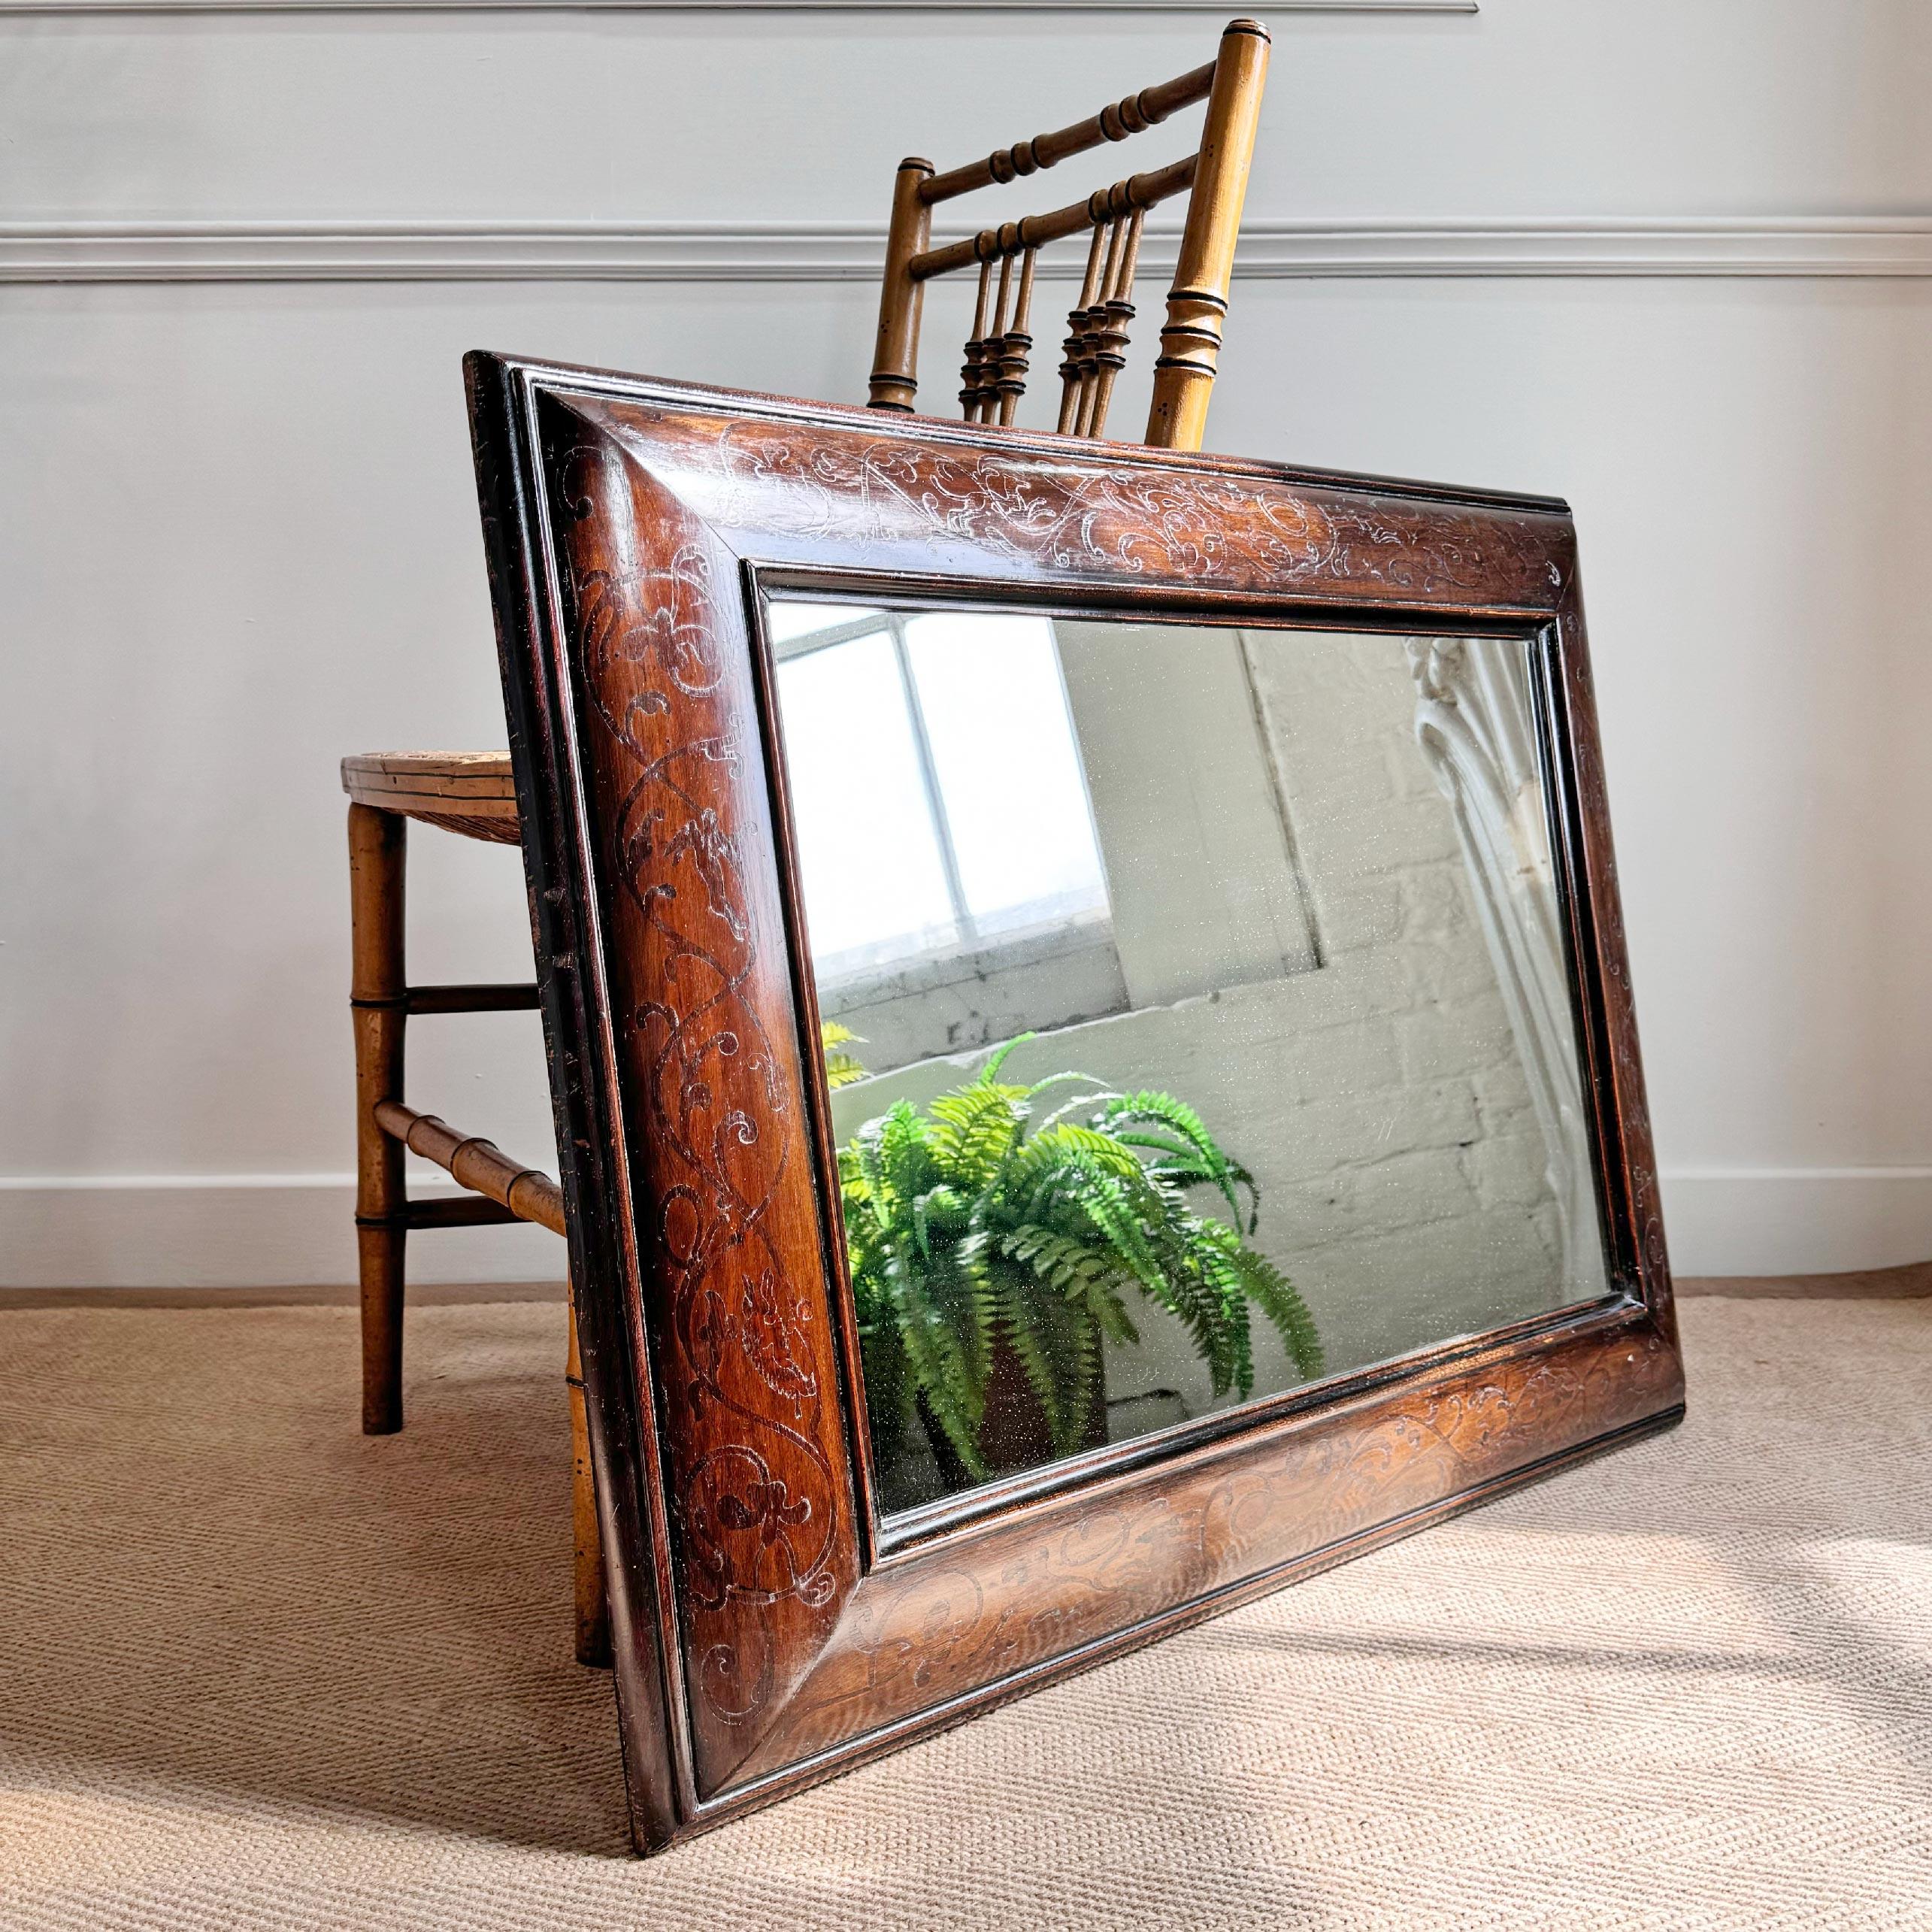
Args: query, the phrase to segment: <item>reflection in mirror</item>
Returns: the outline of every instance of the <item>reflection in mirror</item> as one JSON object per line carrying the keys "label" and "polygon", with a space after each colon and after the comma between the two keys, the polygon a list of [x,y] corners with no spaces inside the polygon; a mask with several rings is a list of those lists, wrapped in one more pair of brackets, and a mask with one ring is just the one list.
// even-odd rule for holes
{"label": "reflection in mirror", "polygon": [[1607,1292],[1525,642],[1093,622],[989,611],[869,610],[792,597],[767,607],[802,895],[818,995],[875,1464],[889,1511]]}

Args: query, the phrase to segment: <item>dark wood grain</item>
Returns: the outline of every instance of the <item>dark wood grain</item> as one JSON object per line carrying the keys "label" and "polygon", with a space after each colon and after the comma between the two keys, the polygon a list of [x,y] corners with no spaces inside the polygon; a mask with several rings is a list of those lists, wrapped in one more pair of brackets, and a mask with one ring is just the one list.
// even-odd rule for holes
{"label": "dark wood grain", "polygon": [[539,417],[581,708],[579,753],[589,789],[606,980],[646,1318],[663,1396],[694,1758],[701,1789],[722,1785],[781,1701],[797,1660],[821,1645],[857,1573],[832,1343],[818,1270],[808,1283],[798,1258],[819,1252],[821,1220],[765,774],[757,749],[753,675],[732,554],[589,416],[547,398]]}
{"label": "dark wood grain", "polygon": [[[996,1701],[1674,1418],[1682,1394],[1567,513],[1560,504],[811,406],[479,356],[468,367],[589,1400],[612,1566],[616,1662],[635,1836],[650,1850]],[[878,1518],[835,1213],[816,1022],[755,609],[761,586],[791,583],[858,594],[1353,628],[1503,631],[1537,640],[1587,1090],[1592,1094],[1613,1296],[1262,1403],[1168,1437],[1094,1451],[884,1527]]]}

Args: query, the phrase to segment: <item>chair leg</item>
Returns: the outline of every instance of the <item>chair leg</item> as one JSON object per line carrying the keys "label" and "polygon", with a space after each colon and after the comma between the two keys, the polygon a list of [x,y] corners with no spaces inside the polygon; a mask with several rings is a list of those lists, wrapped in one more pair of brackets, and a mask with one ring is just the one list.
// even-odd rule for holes
{"label": "chair leg", "polygon": [[358,1149],[356,1215],[362,1320],[363,1431],[368,1434],[392,1433],[402,1425],[401,1384],[406,1207],[403,1147],[377,1124],[374,1109],[381,1100],[402,1098],[406,991],[404,943],[407,820],[398,815],[352,803],[348,814],[351,892],[353,1016],[355,1038]]}
{"label": "chair leg", "polygon": [[580,1664],[608,1668],[613,1661],[610,1626],[575,1310],[573,1295],[571,1299],[566,1379],[568,1388],[573,1446],[573,1513],[574,1540],[575,1655]]}

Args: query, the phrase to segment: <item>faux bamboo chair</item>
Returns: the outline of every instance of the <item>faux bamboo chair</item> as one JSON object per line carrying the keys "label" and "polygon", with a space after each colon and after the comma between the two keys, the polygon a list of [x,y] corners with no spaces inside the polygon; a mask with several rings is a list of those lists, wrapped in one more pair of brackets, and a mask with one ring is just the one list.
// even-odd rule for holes
{"label": "faux bamboo chair", "polygon": [[[1116,378],[1125,365],[1144,219],[1149,210],[1185,193],[1189,206],[1163,328],[1145,441],[1160,447],[1198,450],[1216,370],[1236,241],[1267,63],[1269,35],[1258,22],[1237,19],[1225,29],[1215,61],[1102,109],[1097,115],[943,174],[919,158],[902,161],[896,174],[869,406],[898,412],[913,410],[924,287],[930,279],[977,266],[980,278],[973,333],[965,345],[960,404],[967,421],[1010,426],[1026,385],[1036,261],[1040,250],[1085,232],[1087,263],[1060,362],[1059,432],[1090,438],[1103,435]],[[404,1249],[409,1231],[526,1220],[564,1234],[562,1195],[552,1179],[404,1102],[404,1027],[410,1015],[535,1009],[534,984],[409,985],[404,946],[407,828],[410,819],[469,837],[516,845],[520,833],[507,753],[417,753],[350,757],[341,766],[349,810],[358,1150],[356,1220],[361,1293],[363,1431],[382,1434],[401,1428]],[[1120,180],[1080,201],[932,249],[931,209],[943,201],[1049,168],[1070,156],[1138,134],[1204,98],[1207,104],[1200,149],[1180,162]],[[577,1652],[585,1662],[608,1662],[610,1637],[574,1307],[567,1366],[574,1445]],[[454,1200],[410,1201],[404,1180],[405,1149],[443,1167],[468,1193]]]}
{"label": "faux bamboo chair", "polygon": [[[1058,429],[1063,434],[1101,435],[1116,378],[1125,364],[1143,224],[1148,210],[1185,193],[1189,199],[1175,276],[1169,290],[1145,442],[1160,447],[1200,449],[1228,307],[1232,265],[1266,74],[1270,37],[1260,23],[1241,18],[1228,23],[1214,62],[1104,108],[1089,119],[940,174],[924,159],[907,158],[898,170],[884,272],[871,407],[909,412],[914,404],[923,289],[930,279],[977,265],[979,286],[973,335],[967,341],[960,400],[966,420],[1010,425],[1025,386],[1033,338],[1028,332],[1036,259],[1040,249],[1085,232],[1090,239],[1080,298],[1069,316]],[[1079,201],[935,249],[930,247],[931,209],[939,203],[988,186],[1010,183],[1106,142],[1125,141],[1204,98],[1208,104],[1198,153],[1156,171],[1131,176]]]}

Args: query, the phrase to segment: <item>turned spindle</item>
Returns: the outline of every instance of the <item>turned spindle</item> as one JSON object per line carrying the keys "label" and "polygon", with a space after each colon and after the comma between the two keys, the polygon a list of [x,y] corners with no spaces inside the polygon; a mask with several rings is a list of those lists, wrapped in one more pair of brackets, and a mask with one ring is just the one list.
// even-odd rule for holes
{"label": "turned spindle", "polygon": [[1130,220],[1119,265],[1107,298],[1101,306],[1092,402],[1084,433],[1097,438],[1104,433],[1111,395],[1119,373],[1125,368],[1130,326],[1136,310],[1131,298],[1146,210],[1137,208]]}
{"label": "turned spindle", "polygon": [[989,322],[992,261],[989,258],[982,261],[972,334],[965,344],[960,399],[964,420],[976,421],[980,391],[980,368],[988,347],[986,339]]}
{"label": "turned spindle", "polygon": [[1118,218],[1111,224],[1103,271],[1094,300],[1085,311],[1078,364],[1079,398],[1074,433],[1084,436],[1092,435],[1103,335],[1107,318],[1106,301],[1118,277],[1128,223]]}
{"label": "turned spindle", "polygon": [[1001,425],[1011,425],[1019,398],[1024,392],[1033,338],[1028,331],[1037,250],[1028,247],[1022,257],[1013,323],[1002,338],[998,380],[998,421]]}
{"label": "turned spindle", "polygon": [[1099,291],[1108,236],[1107,226],[1097,221],[1093,228],[1080,298],[1068,314],[1069,332],[1064,345],[1064,359],[1059,371],[1064,384],[1058,429],[1063,434],[1074,433],[1081,404],[1080,360],[1085,338],[1087,314]]}
{"label": "turned spindle", "polygon": [[983,346],[979,370],[979,386],[976,420],[989,425],[998,420],[999,373],[1004,359],[1013,286],[1013,257],[1004,252],[999,257],[1000,268],[991,328]]}
{"label": "turned spindle", "polygon": [[991,185],[1002,184],[1056,165],[1058,161],[1107,142],[1118,142],[1164,120],[1172,114],[1209,95],[1216,66],[1211,62],[1171,80],[1143,89],[1065,129],[1013,144],[984,159],[938,175],[924,180],[917,190],[925,207]]}

